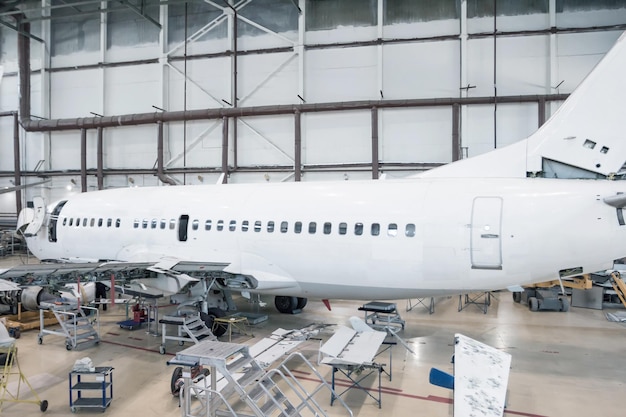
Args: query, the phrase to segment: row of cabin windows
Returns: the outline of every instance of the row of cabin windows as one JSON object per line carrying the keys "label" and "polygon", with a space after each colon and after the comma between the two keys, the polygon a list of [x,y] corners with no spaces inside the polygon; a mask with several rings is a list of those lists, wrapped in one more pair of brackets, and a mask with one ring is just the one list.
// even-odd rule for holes
{"label": "row of cabin windows", "polygon": [[[74,226],[78,227],[81,226],[81,220],[83,227],[97,227],[104,227],[106,221],[106,227],[113,227],[113,219],[111,218],[104,219],[102,218],[95,219],[95,218],[80,218],[73,219],[75,218],[64,218],[62,222],[63,226]],[[115,227],[119,228],[121,224],[121,219],[117,218],[119,219],[115,219]]]}
{"label": "row of cabin windows", "polygon": [[[159,220],[155,219],[150,220],[146,219],[141,220],[135,219],[133,225],[134,228],[154,229],[158,228],[163,229],[175,229],[177,221],[174,219],[169,220],[163,219]],[[227,223],[223,220],[216,220],[215,225],[211,219],[204,222],[204,230],[209,231],[215,226],[215,230],[220,231],[226,230],[233,231],[237,231],[237,220],[232,220]],[[273,221],[267,221],[265,228],[268,233],[272,233],[277,229],[282,233],[287,233],[289,230],[289,222],[283,221],[278,224]],[[252,230],[255,232],[260,232],[264,229],[261,221],[256,221],[252,223],[245,219],[241,224],[240,231],[245,232]],[[383,233],[384,226],[379,223],[372,223],[369,228],[369,233],[373,236],[377,236]],[[399,226],[395,223],[389,223],[386,228],[386,234],[389,236],[397,236],[399,232]],[[408,237],[415,237],[416,228],[414,224],[410,223],[404,227],[404,235]],[[321,233],[328,235],[332,233],[333,225],[330,221],[320,224]],[[366,229],[364,223],[355,223],[353,230],[354,235],[363,235]],[[349,228],[347,223],[342,222],[337,225],[338,234],[343,235],[348,234]],[[313,234],[317,233],[318,227],[318,222],[308,222],[307,229],[309,234]],[[303,229],[303,222],[298,221],[293,224],[293,231],[297,234],[302,233]],[[191,226],[193,230],[200,230],[200,221],[196,219],[191,222]]]}

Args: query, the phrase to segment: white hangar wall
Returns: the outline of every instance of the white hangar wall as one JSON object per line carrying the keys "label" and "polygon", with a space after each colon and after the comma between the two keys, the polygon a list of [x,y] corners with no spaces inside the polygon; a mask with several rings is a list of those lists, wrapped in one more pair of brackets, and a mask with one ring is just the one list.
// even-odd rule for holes
{"label": "white hangar wall", "polygon": [[[237,36],[234,32],[232,10],[218,2],[193,1],[159,6],[157,2],[144,8],[145,17],[109,2],[111,13],[73,16],[72,7],[42,8],[42,1],[24,2],[23,9],[31,22],[31,32],[43,42],[31,39],[31,114],[48,119],[71,119],[168,111],[239,107],[386,100],[569,94],[609,49],[626,26],[626,1],[544,0],[498,1],[495,24],[498,34],[494,41],[493,0],[450,0],[434,2],[415,0],[247,0],[231,2],[237,10]],[[372,122],[369,110],[301,113],[303,181],[372,178]],[[427,107],[378,109],[378,155],[381,171],[392,177],[404,176],[424,167],[453,161],[452,106]],[[242,118],[229,121],[229,182],[294,181],[294,118],[293,114]],[[165,170],[177,183],[212,183],[221,173],[223,122],[219,119],[165,123]],[[50,201],[80,190],[80,173],[80,130],[39,133],[20,131],[21,169],[25,174],[47,171],[54,179],[43,188],[25,190],[24,201],[43,192]],[[460,142],[463,156],[474,156],[524,138],[539,126],[537,103],[465,105],[460,108]],[[157,157],[157,125],[104,128],[104,188],[161,184],[154,174]],[[0,25],[0,61],[4,74],[0,82],[0,113],[19,109],[16,32]],[[13,169],[13,118],[0,116],[0,186],[9,185]],[[87,190],[96,190],[96,130],[87,130]],[[10,213],[16,207],[13,194],[0,195],[0,213]],[[77,8],[90,12],[103,3],[86,1]],[[547,103],[548,114],[560,103]]]}

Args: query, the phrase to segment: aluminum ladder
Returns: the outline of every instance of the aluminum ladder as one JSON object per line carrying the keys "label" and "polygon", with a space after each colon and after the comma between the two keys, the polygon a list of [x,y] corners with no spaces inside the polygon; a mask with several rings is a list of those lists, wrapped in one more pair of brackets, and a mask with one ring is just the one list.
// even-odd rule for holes
{"label": "aluminum ladder", "polygon": [[[82,306],[77,310],[71,311],[67,309],[54,306],[50,309],[40,308],[40,331],[38,335],[38,344],[42,344],[44,336],[49,335],[55,335],[65,337],[67,350],[73,350],[79,346],[83,347],[87,345],[98,344],[100,340],[99,313],[97,308]],[[51,330],[45,328],[44,317],[44,312],[47,310],[52,311],[61,327],[61,330]],[[95,319],[91,320],[85,312],[95,312]]]}
{"label": "aluminum ladder", "polygon": [[[277,367],[266,372],[250,354],[246,345],[212,341],[206,341],[179,352],[168,364],[189,367],[200,365],[210,367],[210,375],[206,377],[204,386],[194,385],[190,378],[185,378],[181,399],[181,411],[183,417],[204,416],[260,417],[275,416],[286,417],[327,416],[326,412],[314,396],[327,389],[329,397],[334,394],[332,388],[310,362],[299,352],[292,353]],[[315,388],[307,390],[295,376],[287,365],[297,362],[305,365],[312,376],[319,380]],[[348,416],[354,415],[341,399],[340,401]],[[199,402],[191,402],[194,395]]]}

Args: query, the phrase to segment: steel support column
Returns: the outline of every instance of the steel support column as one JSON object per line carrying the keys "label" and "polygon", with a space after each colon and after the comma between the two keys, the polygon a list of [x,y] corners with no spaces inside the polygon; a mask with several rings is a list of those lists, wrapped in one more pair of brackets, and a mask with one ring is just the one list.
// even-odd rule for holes
{"label": "steel support column", "polygon": [[[14,126],[13,133],[14,155],[14,186],[18,188],[21,184],[20,149],[19,136],[19,120],[17,112],[12,115],[13,117]],[[16,212],[18,216],[21,211],[22,207],[22,193],[19,188],[15,191],[16,199]]]}
{"label": "steel support column", "polygon": [[378,110],[375,106],[371,110],[371,137],[372,141],[371,145],[372,159],[372,179],[378,179],[379,175],[379,146],[378,123]]}
{"label": "steel support column", "polygon": [[538,127],[540,127],[545,123],[546,119],[546,100],[542,98],[541,97],[538,101]]}
{"label": "steel support column", "polygon": [[461,159],[461,154],[460,131],[460,104],[456,103],[452,105],[452,161],[456,161]]}
{"label": "steel support column", "polygon": [[86,157],[87,149],[86,151],[87,145],[87,129],[82,128],[81,131],[81,145],[80,143],[81,151],[81,157],[80,155],[81,161],[81,192],[87,192],[87,176]]}
{"label": "steel support column", "polygon": [[301,181],[302,171],[302,150],[301,113],[296,110],[294,114],[294,181]]}
{"label": "steel support column", "polygon": [[222,128],[223,126],[222,133],[222,161],[221,166],[222,164],[221,170],[223,174],[223,178],[222,183],[228,183],[228,147],[229,125],[229,117],[223,117],[222,120],[223,121]]}
{"label": "steel support column", "polygon": [[97,184],[98,190],[102,190],[104,187],[103,163],[103,128],[97,128]]}

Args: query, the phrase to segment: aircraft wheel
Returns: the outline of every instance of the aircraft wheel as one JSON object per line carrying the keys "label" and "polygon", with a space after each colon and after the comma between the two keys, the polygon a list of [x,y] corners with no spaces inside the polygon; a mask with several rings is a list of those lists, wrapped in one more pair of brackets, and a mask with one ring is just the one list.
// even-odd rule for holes
{"label": "aircraft wheel", "polygon": [[173,372],[172,374],[171,381],[171,392],[173,396],[177,397],[180,395],[181,389],[184,383],[182,378],[183,368],[181,367],[176,367]]}
{"label": "aircraft wheel", "polygon": [[304,308],[307,304],[308,299],[307,298],[299,297],[297,299],[297,307],[295,308],[302,310],[300,309],[304,309]]}
{"label": "aircraft wheel", "polygon": [[275,296],[275,306],[278,311],[282,313],[289,314],[293,314],[294,310],[296,310],[298,305],[298,297],[280,296]]}
{"label": "aircraft wheel", "polygon": [[565,312],[569,311],[570,306],[570,302],[568,298],[564,297],[562,297],[561,299],[560,297],[561,305],[561,309],[559,309],[563,312]]}
{"label": "aircraft wheel", "polygon": [[215,318],[220,318],[225,316],[226,314],[222,309],[218,308],[209,308],[207,314],[201,313],[201,318],[216,337],[219,337],[225,334],[227,330],[227,325],[220,323],[216,324],[214,321]]}
{"label": "aircraft wheel", "polygon": [[522,293],[520,292],[513,292],[512,295],[514,302],[519,303],[521,302],[521,297]]}
{"label": "aircraft wheel", "polygon": [[539,307],[539,303],[537,298],[535,297],[530,297],[528,300],[528,304],[530,311],[538,311]]}

